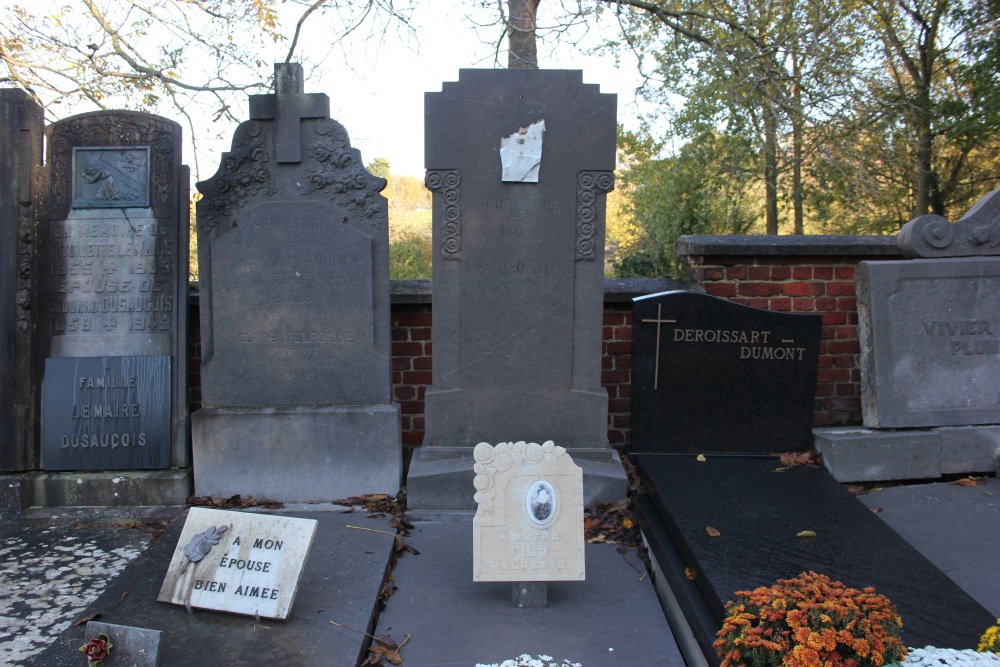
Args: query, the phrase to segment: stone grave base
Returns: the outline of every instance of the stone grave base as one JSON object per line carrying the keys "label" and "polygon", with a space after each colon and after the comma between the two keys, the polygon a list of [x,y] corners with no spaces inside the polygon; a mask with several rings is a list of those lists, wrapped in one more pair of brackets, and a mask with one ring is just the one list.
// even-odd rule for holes
{"label": "stone grave base", "polygon": [[951,474],[988,473],[997,471],[1000,449],[1000,425],[981,426],[942,427],[916,430],[869,429],[861,427],[814,428],[815,447],[823,456],[824,465],[838,482],[868,482],[875,481],[932,479]]}
{"label": "stone grave base", "polygon": [[[646,494],[636,495],[636,514],[659,570],[656,576],[661,587],[670,589],[663,606],[681,612],[690,626],[693,638],[710,664],[720,663],[712,644],[725,616],[724,604],[738,591],[749,590],[812,570],[856,588],[871,586],[891,600],[903,619],[903,639],[907,646],[945,646],[955,648],[975,648],[983,628],[994,622],[991,614],[833,479],[825,469],[799,466],[786,469],[777,458],[744,456],[710,456],[702,463],[693,455],[633,454]],[[802,531],[813,531],[816,537],[796,537]],[[712,538],[706,528],[713,527],[720,535]]]}
{"label": "stone grave base", "polygon": [[192,472],[190,468],[170,470],[158,470],[94,472],[35,472],[4,475],[0,476],[0,515],[16,515],[32,509],[56,510],[60,508],[93,507],[119,508],[134,507],[183,506],[192,490]]}
{"label": "stone grave base", "polygon": [[406,542],[421,552],[419,556],[404,554],[393,568],[393,580],[397,588],[381,613],[375,635],[389,635],[398,643],[409,634],[411,638],[401,652],[404,665],[458,665],[494,664],[526,653],[532,656],[547,655],[555,661],[570,660],[588,667],[619,667],[623,665],[678,667],[684,664],[644,566],[634,548],[620,555],[615,544],[585,544],[586,581],[548,582],[545,608],[519,608],[511,605],[511,582],[473,582],[472,522],[416,522]]}
{"label": "stone grave base", "polygon": [[209,408],[199,410],[192,415],[193,460],[196,471],[194,489],[197,496],[228,497],[236,494],[283,502],[320,502],[373,493],[396,494],[400,489],[402,470],[402,453],[399,405],[277,408]]}
{"label": "stone grave base", "polygon": [[[476,510],[474,479],[474,459],[471,447],[434,447],[425,445],[414,450],[407,476],[408,517],[419,519],[441,519],[443,514],[458,513],[472,515]],[[627,480],[617,452],[609,448],[599,449],[567,448],[567,452],[584,472],[584,507],[592,507],[595,501],[606,503],[625,497],[627,492]],[[501,440],[490,444],[498,444]]]}
{"label": "stone grave base", "polygon": [[[161,631],[159,653],[161,665],[292,665],[308,667],[356,665],[367,652],[369,640],[362,632],[372,632],[378,604],[395,541],[387,518],[369,519],[358,513],[311,511],[303,507],[275,514],[316,519],[319,523],[289,617],[282,621],[196,609],[189,613],[184,607],[155,601],[184,524],[184,517],[173,523],[107,587],[80,617],[99,614],[102,622]],[[44,665],[76,665],[83,660],[78,648],[83,644],[84,627],[70,627],[30,664]],[[350,529],[348,524],[374,530]]]}

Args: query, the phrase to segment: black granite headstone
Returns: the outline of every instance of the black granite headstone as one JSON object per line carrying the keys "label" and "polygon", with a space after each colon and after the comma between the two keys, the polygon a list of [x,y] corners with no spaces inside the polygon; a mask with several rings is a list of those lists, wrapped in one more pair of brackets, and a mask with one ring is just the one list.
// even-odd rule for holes
{"label": "black granite headstone", "polygon": [[105,470],[165,468],[170,466],[170,425],[171,408],[169,391],[171,358],[167,356],[136,356],[132,357],[95,357],[51,358],[47,360],[43,404],[42,440],[43,456],[47,470]]}
{"label": "black granite headstone", "polygon": [[[432,384],[426,391],[426,436],[408,482],[411,507],[471,508],[471,449],[480,442],[552,440],[570,451],[575,460],[612,461],[607,438],[607,394],[601,385],[601,351],[605,196],[614,186],[616,122],[616,97],[582,82],[582,71],[524,70],[460,70],[459,81],[444,83],[442,91],[425,94],[425,182],[434,194],[434,363]],[[461,469],[469,472],[449,495],[441,483]],[[612,496],[617,497],[623,487],[619,478]],[[585,488],[594,488],[594,478],[585,479]]]}
{"label": "black granite headstone", "polygon": [[808,450],[812,445],[811,431],[822,317],[818,315],[794,314],[755,309],[704,294],[692,292],[672,292],[635,298],[633,307],[632,452],[779,452]]}
{"label": "black granite headstone", "polygon": [[305,93],[301,64],[275,65],[275,94],[250,96],[250,119],[239,126],[216,174],[197,185],[203,197],[197,204],[199,248],[203,408],[192,415],[196,490],[197,495],[228,496],[238,493],[286,501],[318,501],[377,492],[394,494],[399,489],[402,461],[399,408],[391,400],[388,233],[387,204],[381,193],[386,181],[369,174],[343,126],[329,117],[329,99],[325,94]]}
{"label": "black granite headstone", "polygon": [[[181,128],[174,122],[144,113],[115,111],[83,114],[53,124],[48,131],[48,198],[39,231],[40,289],[36,304],[40,345],[39,372],[53,370],[57,375],[44,379],[43,395],[56,396],[72,389],[58,370],[83,358],[127,358],[131,364],[149,364],[162,370],[141,376],[144,389],[158,396],[156,406],[168,406],[169,435],[155,445],[155,455],[111,456],[96,458],[82,455],[79,449],[45,446],[43,464],[48,470],[95,469],[178,467],[188,466],[187,413],[188,172],[181,162]],[[64,408],[50,402],[42,420],[48,425],[60,424]]]}
{"label": "black granite headstone", "polygon": [[0,471],[23,471],[38,468],[39,460],[35,431],[36,417],[36,375],[33,368],[35,340],[31,306],[33,290],[37,289],[35,262],[37,201],[40,194],[37,181],[41,166],[43,127],[43,110],[22,90],[0,88],[0,443]]}

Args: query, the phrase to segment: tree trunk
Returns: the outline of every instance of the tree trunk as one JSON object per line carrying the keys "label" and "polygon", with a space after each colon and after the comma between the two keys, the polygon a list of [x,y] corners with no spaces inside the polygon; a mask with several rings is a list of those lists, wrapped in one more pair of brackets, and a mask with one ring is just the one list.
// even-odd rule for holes
{"label": "tree trunk", "polygon": [[540,0],[508,0],[508,13],[507,30],[509,50],[508,61],[508,69],[523,68],[538,69],[538,63],[535,32],[537,9]]}
{"label": "tree trunk", "polygon": [[769,103],[764,110],[764,124],[765,136],[764,157],[765,161],[764,170],[766,193],[766,234],[771,235],[778,235],[778,208],[777,185],[778,164],[777,127],[777,119],[773,108]]}
{"label": "tree trunk", "polygon": [[793,182],[792,187],[794,227],[793,234],[800,235],[804,234],[803,188],[802,179],[803,145],[803,119],[801,97],[801,88],[799,84],[800,74],[799,70],[798,55],[793,55],[793,93],[794,107],[792,115],[793,150]]}

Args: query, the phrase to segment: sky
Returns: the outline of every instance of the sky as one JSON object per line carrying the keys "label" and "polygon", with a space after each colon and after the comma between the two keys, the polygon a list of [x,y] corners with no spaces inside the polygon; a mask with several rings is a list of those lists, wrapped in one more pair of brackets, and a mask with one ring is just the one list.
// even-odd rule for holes
{"label": "sky", "polygon": [[[378,39],[359,35],[346,48],[352,53],[349,67],[338,49],[330,53],[320,71],[306,67],[305,93],[326,93],[330,98],[331,117],[346,127],[353,146],[359,149],[366,165],[378,157],[388,158],[391,174],[423,177],[423,93],[440,91],[443,82],[458,80],[459,68],[494,68],[495,45],[500,31],[495,26],[477,33],[476,25],[463,16],[470,4],[430,0],[418,0],[413,22],[417,34],[406,43],[391,32],[378,44]],[[617,93],[619,122],[635,129],[640,112],[647,111],[634,93],[640,81],[634,62],[617,69],[611,56],[585,56],[569,45],[558,45],[553,52],[545,42],[539,44],[540,67],[556,69],[581,69],[585,83],[599,84],[602,93]],[[221,160],[221,151],[228,150],[235,124],[215,123],[211,130],[223,139],[199,144],[198,178],[210,178]],[[329,28],[322,16],[314,15],[309,18],[301,40],[316,58],[329,51]],[[546,23],[545,2],[540,3],[539,25]],[[248,109],[246,102],[236,114],[245,121]],[[598,36],[593,31],[584,39],[596,44]],[[297,16],[283,20],[293,27]],[[506,51],[501,54],[501,64],[506,65]],[[196,168],[190,157],[184,161]]]}

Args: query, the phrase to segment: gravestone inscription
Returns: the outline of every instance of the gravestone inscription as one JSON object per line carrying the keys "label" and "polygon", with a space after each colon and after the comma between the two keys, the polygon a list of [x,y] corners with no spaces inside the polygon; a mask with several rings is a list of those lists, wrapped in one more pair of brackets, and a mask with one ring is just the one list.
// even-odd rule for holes
{"label": "gravestone inscription", "polygon": [[317,520],[239,512],[222,511],[196,507],[191,509],[179,539],[158,597],[159,601],[232,613],[281,619],[287,618],[296,594],[299,582],[316,530]]}
{"label": "gravestone inscription", "polygon": [[[49,362],[61,358],[100,358],[113,366],[141,363],[134,358],[149,356],[160,361],[150,362],[166,373],[156,375],[158,387],[146,385],[154,376],[143,377],[140,382],[147,396],[156,396],[157,411],[164,406],[169,416],[169,433],[163,443],[157,443],[155,461],[143,457],[144,467],[182,467],[188,463],[187,434],[186,330],[188,265],[188,171],[181,164],[181,133],[178,124],[149,114],[116,111],[85,114],[60,121],[48,127],[48,163],[49,195],[39,234],[41,290],[37,301],[40,345],[39,371],[54,371],[44,381],[46,395],[66,395],[75,381],[60,372],[73,362]],[[45,469],[56,470],[132,467],[136,458],[107,457],[100,448],[43,448]],[[112,420],[89,418],[86,431],[99,442],[113,439],[118,432]],[[61,415],[42,415],[46,424],[57,424]]]}
{"label": "gravestone inscription", "polygon": [[236,493],[284,501],[319,501],[377,492],[395,494],[400,486],[402,463],[399,407],[391,401],[387,203],[380,193],[386,182],[368,173],[342,125],[329,118],[329,98],[324,94],[306,94],[300,64],[275,65],[275,94],[250,96],[250,120],[240,125],[216,175],[197,185],[204,196],[198,203],[203,408],[192,415],[196,494],[227,497]]}
{"label": "gravestone inscription", "polygon": [[1000,292],[1000,257],[963,257],[892,262],[886,261],[860,262],[856,274],[861,348],[862,406],[865,427],[925,427],[1000,423]]}
{"label": "gravestone inscription", "polygon": [[632,452],[779,452],[808,450],[813,442],[811,433],[822,316],[784,313],[755,309],[704,294],[680,291],[638,297],[633,301]]}
{"label": "gravestone inscription", "polygon": [[432,385],[427,388],[425,441],[415,456],[408,482],[411,507],[431,509],[471,509],[466,493],[472,448],[479,442],[505,438],[539,442],[550,438],[563,444],[586,471],[587,496],[610,500],[624,493],[623,477],[607,441],[607,394],[601,385],[601,352],[605,195],[614,187],[616,98],[582,82],[581,71],[515,70],[461,70],[458,82],[445,83],[440,93],[426,93],[426,185],[433,192],[434,278],[434,361]]}
{"label": "gravestone inscription", "polygon": [[500,443],[494,447],[486,443],[477,444],[474,451],[476,476],[474,482],[477,510],[473,523],[473,547],[474,581],[512,581],[519,582],[576,581],[585,579],[583,524],[583,473],[563,448],[550,441],[541,444],[520,442]]}

